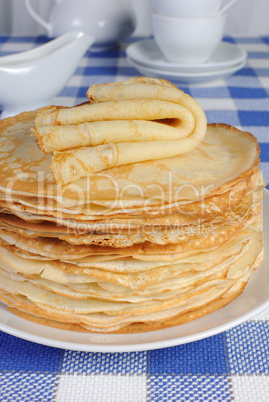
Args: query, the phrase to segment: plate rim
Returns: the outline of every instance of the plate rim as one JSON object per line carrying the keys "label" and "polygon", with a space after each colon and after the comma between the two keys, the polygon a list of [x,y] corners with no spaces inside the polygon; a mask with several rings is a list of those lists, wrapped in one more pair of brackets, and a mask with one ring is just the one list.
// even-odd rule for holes
{"label": "plate rim", "polygon": [[146,76],[154,76],[160,78],[167,79],[173,81],[184,83],[195,84],[212,80],[222,79],[226,77],[235,73],[243,68],[246,64],[247,59],[243,61],[237,65],[230,67],[227,69],[210,71],[210,72],[192,73],[169,71],[165,71],[144,66],[135,62],[131,58],[127,57],[128,62],[136,69],[142,74]]}
{"label": "plate rim", "polygon": [[[133,334],[115,335],[117,334],[96,334],[75,332],[45,326],[28,321],[11,313],[4,304],[0,302],[0,330],[10,335],[32,342],[47,346],[76,351],[112,353],[125,352],[135,352],[151,350],[176,346],[189,343],[207,338],[229,330],[259,314],[269,306],[269,292],[267,297],[264,301],[243,314],[220,325],[198,332],[180,337],[174,337],[166,339],[148,342],[133,342],[132,339],[146,335],[150,337],[150,334],[157,334],[164,335],[172,329],[179,329],[187,325],[203,322],[207,317],[218,316],[232,308],[234,308],[246,294],[249,284],[254,281],[253,276],[265,269],[265,260],[262,265],[252,274],[246,288],[243,293],[226,306],[218,310],[192,321],[174,327],[152,332]],[[78,343],[75,341],[67,341],[53,337],[53,334],[57,334],[62,335],[66,338],[71,335],[86,337],[96,336],[100,339],[113,339],[123,337],[131,340],[129,344],[87,343]],[[19,325],[21,323],[31,328],[32,327],[42,332],[53,333],[50,338],[17,329],[8,324],[8,316]],[[264,189],[264,205],[269,215],[269,190]],[[269,244],[269,233],[265,233],[265,239]],[[268,288],[269,286],[269,276],[268,278]],[[265,246],[265,255],[267,250]]]}
{"label": "plate rim", "polygon": [[129,57],[126,57],[128,61],[135,66],[137,66],[142,69],[142,68],[156,73],[162,75],[172,76],[180,78],[194,78],[198,77],[203,78],[212,77],[222,74],[228,73],[237,69],[238,68],[242,68],[246,63],[246,59],[241,62],[230,67],[212,71],[194,72],[188,72],[168,71],[156,68],[152,68],[138,63]]}

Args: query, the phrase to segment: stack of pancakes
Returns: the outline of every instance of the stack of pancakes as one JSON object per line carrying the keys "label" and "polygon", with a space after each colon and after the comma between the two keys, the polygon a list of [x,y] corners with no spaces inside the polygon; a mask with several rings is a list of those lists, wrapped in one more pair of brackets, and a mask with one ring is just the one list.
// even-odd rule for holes
{"label": "stack of pancakes", "polygon": [[[200,143],[183,153],[148,159],[144,154],[142,160],[120,164],[114,161],[103,170],[85,168],[86,173],[67,183],[56,183],[57,173],[51,170],[52,154],[43,152],[35,136],[30,134],[32,127],[36,131],[37,112],[28,112],[0,122],[0,299],[15,314],[38,323],[71,330],[95,332],[131,333],[160,329],[186,322],[225,306],[243,291],[252,272],[261,264],[263,257],[262,219],[261,214],[264,182],[259,169],[259,148],[256,140],[252,135],[223,124],[208,125]],[[172,127],[174,123],[169,120],[166,124],[162,115],[159,125]],[[197,120],[194,125],[202,130]],[[63,176],[72,175],[72,169]],[[55,126],[63,124],[54,121]]]}

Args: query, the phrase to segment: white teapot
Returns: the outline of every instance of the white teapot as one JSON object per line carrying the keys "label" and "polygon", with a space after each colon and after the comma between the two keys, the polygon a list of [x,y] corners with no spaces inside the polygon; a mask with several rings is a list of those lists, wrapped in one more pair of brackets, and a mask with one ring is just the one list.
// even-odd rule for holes
{"label": "white teapot", "polygon": [[55,0],[51,12],[50,17],[48,22],[41,18],[32,8],[30,0],[25,0],[25,6],[29,13],[39,24],[45,28],[49,37],[56,37],[72,30],[79,30],[87,34],[95,37],[95,41],[91,49],[99,50],[103,50],[115,47],[124,39],[131,35],[135,28],[135,14],[130,0]]}

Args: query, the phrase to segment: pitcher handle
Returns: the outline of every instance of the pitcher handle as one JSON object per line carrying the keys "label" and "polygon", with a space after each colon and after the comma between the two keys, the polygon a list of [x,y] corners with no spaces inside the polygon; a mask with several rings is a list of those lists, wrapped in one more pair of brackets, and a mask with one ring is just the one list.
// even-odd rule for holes
{"label": "pitcher handle", "polygon": [[225,13],[237,0],[232,0],[229,2],[221,8],[220,13],[221,14]]}
{"label": "pitcher handle", "polygon": [[45,28],[48,34],[48,36],[52,36],[52,25],[43,19],[33,10],[30,0],[24,0],[25,6],[28,12],[35,21]]}

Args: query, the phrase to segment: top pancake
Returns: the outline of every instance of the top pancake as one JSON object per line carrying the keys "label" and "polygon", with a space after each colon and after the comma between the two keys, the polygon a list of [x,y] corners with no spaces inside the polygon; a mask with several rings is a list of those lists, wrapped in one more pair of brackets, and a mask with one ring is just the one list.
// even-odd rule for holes
{"label": "top pancake", "polygon": [[10,194],[16,199],[22,196],[52,198],[57,201],[59,210],[61,205],[69,207],[89,204],[93,205],[92,214],[95,206],[98,210],[98,205],[104,205],[102,213],[106,215],[106,209],[123,208],[131,206],[139,208],[145,201],[154,205],[191,202],[211,196],[221,194],[233,187],[238,182],[251,175],[250,171],[259,163],[259,149],[257,141],[250,133],[242,132],[226,125],[220,124],[209,125],[205,139],[197,148],[185,154],[170,158],[125,165],[105,170],[61,187],[57,186],[50,168],[51,160],[51,154],[46,155],[38,148],[35,137],[30,135],[30,129],[34,124],[37,112],[28,112],[0,121],[0,190]]}

